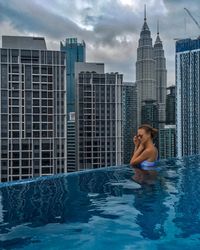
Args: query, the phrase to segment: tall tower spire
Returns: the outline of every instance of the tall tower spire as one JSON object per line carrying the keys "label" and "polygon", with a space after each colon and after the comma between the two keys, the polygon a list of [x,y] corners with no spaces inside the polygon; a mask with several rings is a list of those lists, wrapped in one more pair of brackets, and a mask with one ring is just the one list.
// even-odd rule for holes
{"label": "tall tower spire", "polygon": [[144,21],[146,21],[146,3],[144,6]]}
{"label": "tall tower spire", "polygon": [[164,126],[165,121],[166,117],[165,113],[166,105],[166,95],[167,79],[166,60],[165,58],[164,51],[163,47],[162,42],[159,35],[159,19],[157,22],[157,35],[156,40],[154,46],[154,58],[156,65],[156,69],[155,67],[156,73],[156,93],[158,105],[158,110],[159,116],[158,114],[159,122],[159,128],[163,128]]}
{"label": "tall tower spire", "polygon": [[159,35],[159,20],[157,20],[157,35]]}
{"label": "tall tower spire", "polygon": [[141,123],[142,119],[142,108],[144,101],[149,100],[156,100],[156,91],[155,70],[155,61],[153,58],[153,49],[152,42],[151,33],[146,20],[146,5],[144,5],[144,23],[141,30],[140,35],[139,42],[137,50],[136,74],[137,98],[137,121],[138,127]]}

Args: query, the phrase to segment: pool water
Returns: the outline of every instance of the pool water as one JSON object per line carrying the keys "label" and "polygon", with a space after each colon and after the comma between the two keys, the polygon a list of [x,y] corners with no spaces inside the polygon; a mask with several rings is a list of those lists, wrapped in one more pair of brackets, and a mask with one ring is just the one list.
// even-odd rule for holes
{"label": "pool water", "polygon": [[115,250],[150,249],[200,249],[200,156],[181,159],[173,159],[159,162],[157,175],[147,176],[143,179],[134,177],[134,170],[128,166],[114,167],[56,176],[41,178],[34,180],[3,184],[0,185],[0,249],[24,249],[29,250],[38,249],[47,250],[55,249],[102,250],[111,249]]}

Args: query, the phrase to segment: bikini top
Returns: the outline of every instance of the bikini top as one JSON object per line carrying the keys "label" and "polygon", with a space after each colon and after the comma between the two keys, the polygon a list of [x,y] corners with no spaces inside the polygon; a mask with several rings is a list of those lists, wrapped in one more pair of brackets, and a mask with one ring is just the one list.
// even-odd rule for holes
{"label": "bikini top", "polygon": [[144,161],[140,163],[140,168],[144,170],[151,170],[155,168],[156,162],[155,161],[153,162],[148,161]]}

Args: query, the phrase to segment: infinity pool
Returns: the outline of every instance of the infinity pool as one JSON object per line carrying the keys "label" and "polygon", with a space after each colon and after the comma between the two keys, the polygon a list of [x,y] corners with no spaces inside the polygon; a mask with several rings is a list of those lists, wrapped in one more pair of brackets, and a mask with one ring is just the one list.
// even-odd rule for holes
{"label": "infinity pool", "polygon": [[179,160],[174,159],[160,162],[158,174],[150,182],[145,181],[140,184],[134,181],[134,171],[128,166],[114,167],[44,178],[28,181],[0,185],[0,249],[22,249],[31,250],[35,249],[48,250],[54,249],[103,250],[111,249],[115,250],[150,249],[200,249],[200,157],[191,157]]}

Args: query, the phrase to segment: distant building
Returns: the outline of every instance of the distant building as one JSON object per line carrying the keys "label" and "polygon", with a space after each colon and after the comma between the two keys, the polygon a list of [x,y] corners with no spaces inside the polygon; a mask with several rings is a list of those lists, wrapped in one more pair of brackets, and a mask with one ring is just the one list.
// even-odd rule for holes
{"label": "distant building", "polygon": [[[77,38],[67,38],[64,43],[60,43],[60,50],[66,53],[66,64],[67,70],[66,69],[67,98],[67,150],[67,167],[69,172],[75,171],[77,168],[75,164],[76,159],[75,158],[76,153],[75,150],[75,119],[71,120],[72,115],[75,111],[75,63],[78,62],[85,62],[86,58],[86,48],[85,43],[84,41],[80,42],[77,41]],[[74,116],[75,118],[75,113]]]}
{"label": "distant building", "polygon": [[176,156],[176,126],[174,125],[165,125],[165,127],[164,128],[159,130],[159,157],[160,159],[164,159],[171,158]]}
{"label": "distant building", "polygon": [[145,100],[142,105],[141,122],[143,124],[148,124],[155,128],[158,128],[159,125],[158,120],[159,117],[158,108],[157,102],[153,100]]}
{"label": "distant building", "polygon": [[83,40],[80,44],[77,40],[77,38],[66,38],[64,45],[61,41],[60,46],[60,50],[66,53],[66,65],[67,69],[66,73],[67,79],[67,108],[68,120],[69,118],[69,113],[71,112],[75,112],[75,63],[78,62],[85,62],[86,58],[86,52],[85,43]]}
{"label": "distant building", "polygon": [[176,42],[176,103],[177,111],[176,109],[177,141],[177,150],[178,156],[192,155],[196,154],[200,154],[200,89],[200,73],[199,69],[200,47],[200,38],[194,40],[186,39],[180,40]]}
{"label": "distant building", "polygon": [[137,132],[137,97],[136,86],[134,83],[124,82],[123,85],[123,103],[122,101],[123,110],[122,115],[123,113],[123,136],[124,140],[123,145],[124,157],[124,162],[125,164],[129,164],[131,156],[134,150],[133,137]]}
{"label": "distant building", "polygon": [[123,144],[122,129],[122,75],[117,73],[104,74],[104,64],[96,63],[76,63],[76,132],[76,149],[77,155],[76,162],[78,170],[82,170],[92,168],[97,168],[107,166],[115,166],[123,163],[123,157],[122,144]]}
{"label": "distant building", "polygon": [[[151,100],[144,100],[142,104],[141,120],[141,124],[148,124],[155,128],[159,129],[159,113],[157,101]],[[159,148],[159,141],[158,134],[154,140],[154,142],[157,148]]]}
{"label": "distant building", "polygon": [[0,50],[0,69],[1,73],[0,84],[1,107],[0,122],[1,133],[0,142],[1,157],[0,164],[1,181],[11,181],[45,175],[49,175],[66,172],[66,109],[65,54],[58,51],[50,51],[46,49],[46,44],[44,38],[36,37],[22,37],[2,36],[2,48]]}
{"label": "distant building", "polygon": [[137,49],[136,75],[137,97],[137,112],[138,118],[137,116],[138,127],[142,122],[141,123],[142,116],[141,118],[142,107],[143,101],[151,99],[156,101],[157,96],[156,91],[157,90],[156,83],[156,77],[155,72],[156,62],[154,59],[154,50],[152,44],[151,32],[150,31],[146,21],[146,14],[144,18],[144,23],[140,34],[139,45]]}
{"label": "distant building", "polygon": [[166,60],[164,55],[164,51],[163,47],[162,42],[159,35],[159,30],[157,33],[157,37],[154,46],[154,59],[156,63],[155,69],[156,85],[156,98],[158,105],[158,112],[159,128],[163,128],[165,124],[166,118],[166,95],[167,79]]}
{"label": "distant building", "polygon": [[171,86],[167,88],[167,89],[169,93],[167,94],[166,103],[166,123],[167,125],[171,125],[175,124],[175,119],[176,121],[175,117],[176,99],[175,86]]}
{"label": "distant building", "polygon": [[153,47],[152,42],[151,33],[146,20],[146,11],[145,9],[144,23],[140,35],[139,42],[137,50],[136,75],[137,97],[137,122],[139,127],[142,122],[142,117],[141,115],[143,102],[147,100],[154,100],[158,108],[158,121],[159,125],[158,128],[164,127],[166,118],[166,96],[167,78],[166,61],[164,53],[163,45],[159,35],[159,29],[157,33],[156,41]]}
{"label": "distant building", "polygon": [[69,115],[69,120],[67,122],[67,129],[68,133],[67,134],[67,172],[73,172],[77,170],[76,163],[76,154],[75,137],[75,112],[70,112]]}

